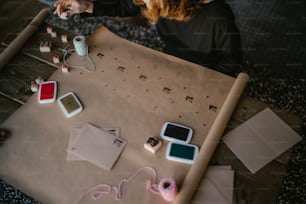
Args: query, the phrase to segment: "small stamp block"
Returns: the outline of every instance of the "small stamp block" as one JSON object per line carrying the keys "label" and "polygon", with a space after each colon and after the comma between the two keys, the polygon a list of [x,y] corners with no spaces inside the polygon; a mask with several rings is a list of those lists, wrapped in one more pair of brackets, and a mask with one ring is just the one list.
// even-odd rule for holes
{"label": "small stamp block", "polygon": [[151,153],[155,154],[160,148],[162,144],[161,140],[159,138],[155,137],[149,137],[147,141],[144,144],[144,148],[151,152]]}
{"label": "small stamp block", "polygon": [[31,91],[33,92],[37,92],[39,87],[39,85],[33,81],[31,83]]}
{"label": "small stamp block", "polygon": [[61,68],[62,72],[67,72],[65,73],[69,72],[69,68],[68,68],[67,64],[63,63],[62,65],[61,63]]}
{"label": "small stamp block", "polygon": [[52,26],[48,25],[50,26],[47,26],[47,33],[51,34],[52,32]]}
{"label": "small stamp block", "polygon": [[60,62],[59,57],[60,56],[54,55],[52,57],[54,63],[56,64]]}
{"label": "small stamp block", "polygon": [[51,43],[50,41],[43,41],[41,42],[40,43],[40,48],[39,46],[40,52],[51,52],[51,46],[52,48]]}
{"label": "small stamp block", "polygon": [[44,83],[44,79],[43,78],[39,76],[39,77],[36,78],[35,81],[38,85],[42,83],[43,81]]}

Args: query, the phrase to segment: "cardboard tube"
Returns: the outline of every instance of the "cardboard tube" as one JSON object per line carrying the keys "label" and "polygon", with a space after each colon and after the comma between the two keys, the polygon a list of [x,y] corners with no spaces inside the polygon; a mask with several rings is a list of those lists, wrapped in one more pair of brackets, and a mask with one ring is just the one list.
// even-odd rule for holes
{"label": "cardboard tube", "polygon": [[23,46],[27,41],[33,34],[33,33],[37,31],[42,23],[46,18],[49,14],[49,13],[48,9],[42,9],[37,15],[21,33],[17,36],[1,54],[0,57],[0,71],[15,55],[17,53],[21,50]]}
{"label": "cardboard tube", "polygon": [[174,204],[186,204],[190,203],[194,193],[196,190],[208,166],[210,160],[213,155],[215,150],[224,131],[239,100],[239,99],[243,92],[249,78],[249,76],[244,73],[240,73],[236,79],[217,116],[202,145],[198,156],[195,162],[191,167],[186,176],[180,189],[180,191],[174,201]]}

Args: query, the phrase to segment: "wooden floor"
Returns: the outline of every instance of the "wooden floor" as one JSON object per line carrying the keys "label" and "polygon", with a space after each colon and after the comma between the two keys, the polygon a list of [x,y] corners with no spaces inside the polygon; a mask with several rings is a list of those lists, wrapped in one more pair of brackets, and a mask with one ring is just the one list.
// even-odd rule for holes
{"label": "wooden floor", "polygon": [[[40,75],[47,77],[55,70],[50,70],[50,67],[43,64],[21,54],[20,54],[1,70],[0,75],[0,124],[25,102],[32,94],[30,90],[30,84],[33,79]],[[15,36],[34,18],[41,9],[47,7],[35,0],[19,1],[2,0],[0,8],[0,38],[1,44],[0,48],[1,52],[6,47],[2,45],[3,42],[7,42],[10,37]],[[39,67],[44,69],[36,69]]]}
{"label": "wooden floor", "polygon": [[[18,109],[32,94],[30,87],[31,81],[40,76],[46,79],[56,70],[56,68],[31,58],[20,52],[15,58],[8,63],[0,72],[0,124]],[[264,169],[255,175],[249,174],[245,168],[237,158],[231,165],[237,170],[236,173],[235,187],[238,203],[273,203],[280,187],[282,183],[282,179],[285,174],[286,164],[290,154],[290,150],[270,164]],[[9,43],[32,19],[45,6],[34,0],[20,1],[2,0],[0,10],[0,38],[1,42]],[[240,103],[228,128],[232,128],[240,124],[267,106],[267,105],[249,97],[244,97]],[[216,153],[212,161],[213,164],[228,164],[224,155],[228,155],[227,159],[235,156],[230,152],[226,146],[221,144],[218,148]],[[281,118],[293,128],[296,129],[300,126],[301,118],[270,106],[274,110],[276,111]],[[1,51],[6,47],[0,46]]]}

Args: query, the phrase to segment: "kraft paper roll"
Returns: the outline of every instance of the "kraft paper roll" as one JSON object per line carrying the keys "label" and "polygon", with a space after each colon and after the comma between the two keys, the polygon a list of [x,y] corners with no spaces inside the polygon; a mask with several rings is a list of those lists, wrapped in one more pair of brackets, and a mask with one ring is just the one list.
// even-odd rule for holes
{"label": "kraft paper roll", "polygon": [[46,18],[49,14],[49,13],[48,9],[42,9],[37,15],[23,31],[17,36],[1,54],[0,57],[0,72],[4,65],[6,65],[15,55],[15,54],[19,52],[27,41],[33,34],[33,33],[37,31],[42,23]]}
{"label": "kraft paper roll", "polygon": [[180,191],[176,197],[173,203],[176,204],[187,204],[191,202],[192,197],[200,182],[205,172],[208,166],[210,160],[228,123],[235,108],[243,92],[249,78],[248,74],[240,73],[234,83],[220,110],[220,111],[215,120],[202,145],[198,156],[195,162],[191,167],[186,176],[180,189]]}

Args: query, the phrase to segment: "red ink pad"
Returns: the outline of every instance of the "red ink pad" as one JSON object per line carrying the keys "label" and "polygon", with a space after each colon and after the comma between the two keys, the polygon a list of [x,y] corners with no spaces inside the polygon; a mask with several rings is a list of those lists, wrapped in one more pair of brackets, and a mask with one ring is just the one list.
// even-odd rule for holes
{"label": "red ink pad", "polygon": [[56,81],[46,81],[48,82],[43,82],[39,85],[39,89],[38,98],[39,103],[43,104],[44,103],[51,103],[55,101],[56,99],[56,94],[57,90]]}

